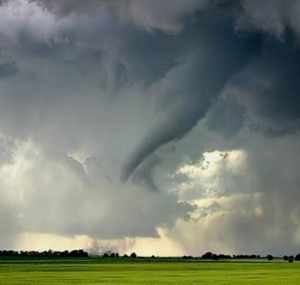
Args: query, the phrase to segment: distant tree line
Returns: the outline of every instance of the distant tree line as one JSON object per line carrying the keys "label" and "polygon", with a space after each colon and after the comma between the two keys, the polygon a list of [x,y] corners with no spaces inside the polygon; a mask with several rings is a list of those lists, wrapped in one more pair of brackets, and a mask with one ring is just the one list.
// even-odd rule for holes
{"label": "distant tree line", "polygon": [[[20,257],[28,257],[47,258],[51,258],[53,257],[58,258],[62,257],[63,258],[76,258],[80,258],[89,257],[89,253],[81,249],[76,250],[54,251],[53,250],[41,251],[22,251],[4,250],[0,250],[0,257],[13,257],[11,258]],[[236,255],[216,254],[211,252],[207,252],[201,256],[196,257],[183,255],[181,259],[188,260],[211,260],[215,261],[222,260],[257,260],[262,259],[271,261],[275,258],[270,254],[266,256],[256,255],[255,254],[249,255],[244,254]],[[137,254],[134,252],[129,255],[125,254],[122,256],[117,252],[107,251],[98,257],[107,258],[124,258],[133,259],[137,258]],[[291,263],[295,261],[300,261],[300,253],[295,256],[283,256],[283,260]],[[153,255],[150,259],[165,259]],[[169,259],[179,259],[175,257],[173,258],[167,258]]]}
{"label": "distant tree line", "polygon": [[0,257],[36,257],[41,258],[62,257],[88,257],[88,253],[85,251],[81,249],[77,250],[73,250],[69,251],[68,250],[62,251],[54,251],[50,250],[44,251],[38,252],[40,251],[22,251],[4,250],[0,250]]}
{"label": "distant tree line", "polygon": [[283,258],[284,260],[290,262],[288,263],[292,263],[295,259],[295,261],[300,261],[300,254],[298,254],[294,257],[295,256],[284,256]]}
{"label": "distant tree line", "polygon": [[[236,255],[217,254],[210,252],[206,252],[206,253],[199,257],[188,256],[184,256],[182,257],[183,259],[194,260],[215,260],[213,261],[222,260],[231,260],[229,259],[236,260],[249,260],[266,259],[271,262],[274,258],[274,256],[270,254],[266,256],[256,255],[255,254],[249,255],[244,254]],[[283,259],[285,261],[289,261],[287,262],[291,263],[295,260],[296,261],[300,261],[300,254],[298,254],[294,257],[295,256],[284,256]]]}
{"label": "distant tree line", "polygon": [[[77,250],[73,250],[69,251],[68,250],[62,251],[55,251],[51,250],[43,251],[24,251],[4,250],[0,250],[0,258],[3,257],[37,257],[41,258],[43,257],[47,258],[54,257],[87,257],[89,256],[88,252],[85,251],[81,249]],[[125,254],[122,256],[120,256],[118,252],[106,251],[106,252],[99,256],[99,257],[108,258],[117,258],[121,257],[125,258],[137,258],[137,254],[134,252],[129,255]]]}
{"label": "distant tree line", "polygon": [[272,256],[262,257],[259,255],[254,255],[256,254],[250,255],[232,255],[220,254],[216,254],[211,252],[207,252],[200,257],[186,256],[181,257],[184,259],[193,259],[212,260],[220,260],[239,259],[255,259],[268,258],[268,259]]}
{"label": "distant tree line", "polygon": [[[108,251],[106,252],[101,256],[104,258],[117,258],[122,257],[118,254],[120,253]],[[125,254],[124,253],[123,258],[137,258],[137,254],[134,252],[129,255]]]}

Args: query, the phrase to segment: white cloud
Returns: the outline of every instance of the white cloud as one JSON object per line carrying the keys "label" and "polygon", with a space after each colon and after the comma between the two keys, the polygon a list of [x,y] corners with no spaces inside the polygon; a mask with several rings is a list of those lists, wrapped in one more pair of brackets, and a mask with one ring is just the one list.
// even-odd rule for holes
{"label": "white cloud", "polygon": [[13,0],[5,2],[1,5],[0,12],[0,36],[5,39],[5,43],[1,42],[1,46],[9,44],[20,44],[21,37],[26,33],[33,38],[38,41],[43,42],[48,42],[51,37],[56,33],[60,25],[60,21],[51,13],[44,9],[35,2],[26,0]]}
{"label": "white cloud", "polygon": [[231,184],[235,182],[235,177],[246,173],[247,165],[247,153],[242,150],[229,150],[220,151],[216,150],[209,152],[205,152],[201,155],[204,156],[198,161],[191,163],[180,165],[176,171],[176,176],[184,178],[182,183],[178,185],[178,187],[182,200],[185,197],[196,195],[194,192],[198,193],[199,196],[212,196],[219,195],[227,191]]}

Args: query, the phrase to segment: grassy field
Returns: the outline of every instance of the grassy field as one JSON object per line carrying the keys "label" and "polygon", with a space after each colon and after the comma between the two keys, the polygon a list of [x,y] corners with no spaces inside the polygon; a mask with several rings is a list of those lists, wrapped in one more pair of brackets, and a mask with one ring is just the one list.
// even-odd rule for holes
{"label": "grassy field", "polygon": [[99,259],[85,259],[80,260],[76,259],[70,259],[66,260],[0,260],[0,285],[26,284],[35,285],[53,284],[57,285],[62,284],[139,284],[147,285],[164,284],[174,284],[179,285],[183,284],[208,285],[227,285],[231,284],[235,285],[279,285],[286,284],[295,285],[300,284],[300,263],[266,262],[148,262],[144,261],[128,262],[113,262],[108,260],[104,261]]}

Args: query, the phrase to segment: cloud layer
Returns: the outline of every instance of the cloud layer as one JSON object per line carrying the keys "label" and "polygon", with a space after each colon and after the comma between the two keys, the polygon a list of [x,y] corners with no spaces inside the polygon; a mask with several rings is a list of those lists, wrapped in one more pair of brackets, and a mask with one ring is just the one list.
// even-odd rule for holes
{"label": "cloud layer", "polygon": [[[296,249],[300,242],[297,199],[299,182],[297,178],[299,127],[299,37],[299,1],[220,1],[149,1],[145,0],[107,1],[49,1],[5,0],[0,5],[0,158],[1,247],[14,247],[22,233],[43,233],[67,236],[85,235],[98,239],[122,239],[128,237],[159,237],[162,229],[166,239],[191,253],[208,249],[235,251],[272,251],[280,253],[283,247],[288,251]],[[201,235],[201,245],[192,238]]]}

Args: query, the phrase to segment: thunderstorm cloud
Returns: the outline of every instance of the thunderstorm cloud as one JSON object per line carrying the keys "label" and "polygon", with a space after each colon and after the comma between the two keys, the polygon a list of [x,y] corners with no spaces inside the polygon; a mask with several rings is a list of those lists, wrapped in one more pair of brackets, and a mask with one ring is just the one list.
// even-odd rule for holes
{"label": "thunderstorm cloud", "polygon": [[0,5],[0,248],[19,248],[28,245],[28,234],[33,248],[38,238],[44,235],[70,239],[83,236],[98,242],[110,241],[123,251],[134,249],[142,253],[150,252],[151,248],[143,249],[143,239],[151,239],[154,249],[170,247],[168,254],[199,254],[204,251],[293,253],[300,245],[299,201],[300,101],[300,40],[300,0],[264,0],[159,0],[1,0]]}

